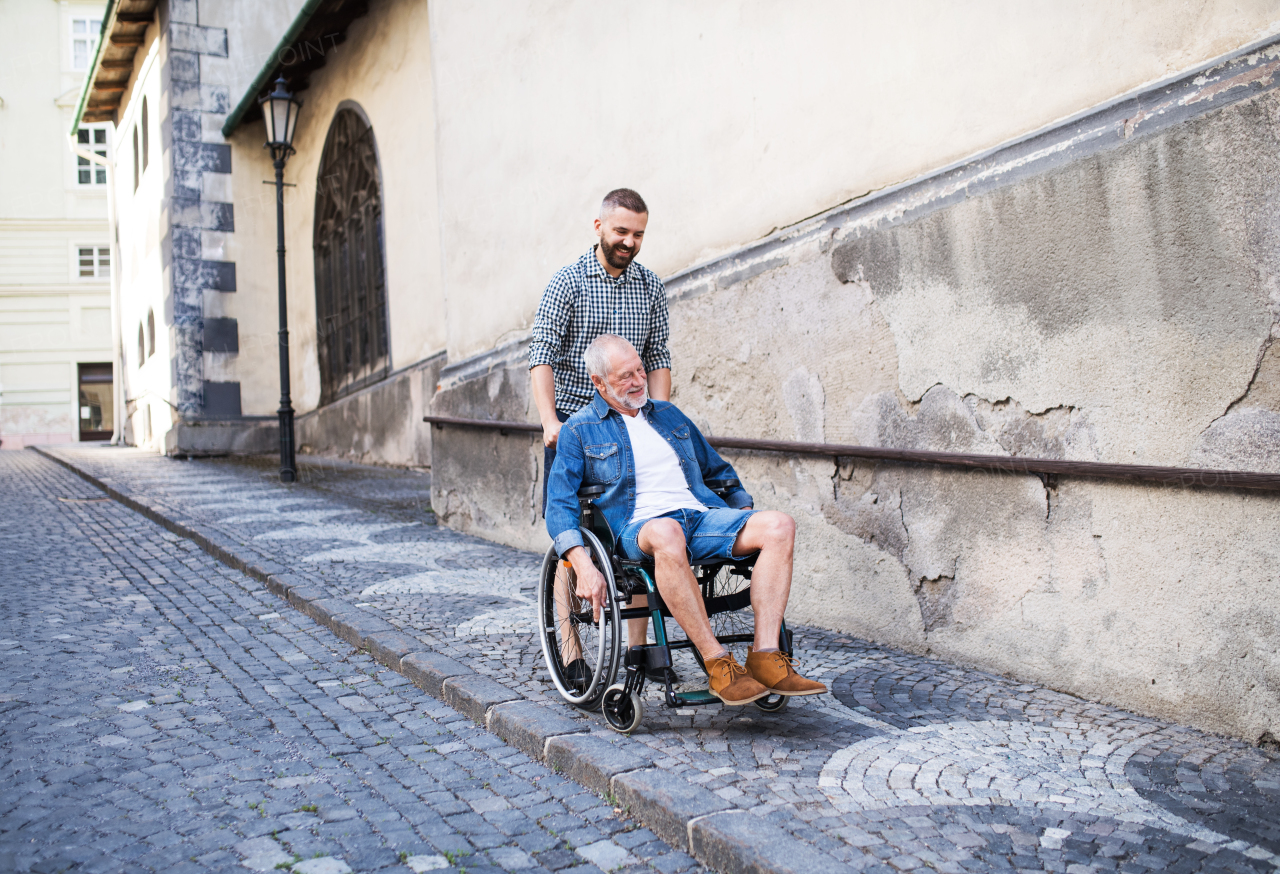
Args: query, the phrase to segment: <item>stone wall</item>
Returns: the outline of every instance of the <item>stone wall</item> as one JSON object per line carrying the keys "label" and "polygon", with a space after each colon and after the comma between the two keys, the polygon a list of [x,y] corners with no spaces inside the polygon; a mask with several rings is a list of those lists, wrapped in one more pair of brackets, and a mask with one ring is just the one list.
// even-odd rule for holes
{"label": "stone wall", "polygon": [[165,318],[172,340],[171,382],[175,409],[187,420],[240,418],[241,410],[239,381],[208,380],[205,370],[205,356],[228,354],[207,349],[205,333],[206,295],[236,291],[236,263],[204,258],[204,232],[234,233],[234,205],[220,198],[210,189],[225,187],[213,182],[231,171],[231,150],[227,144],[205,142],[205,115],[224,116],[230,100],[227,88],[201,81],[202,57],[226,58],[228,53],[227,30],[200,26],[197,0],[175,0],[162,7],[165,46],[162,71],[163,94],[161,130],[164,153],[170,164],[166,194],[169,199],[168,228],[162,251],[172,291],[165,299]]}
{"label": "stone wall", "polygon": [[[1280,471],[1280,360],[1272,339],[1280,334],[1280,92],[1273,91],[1277,52],[1267,49],[1109,107],[990,155],[811,220],[710,264],[671,278],[674,400],[711,434],[1112,462]],[[976,666],[1254,741],[1280,733],[1280,571],[1275,528],[1280,494],[1175,488],[737,452],[729,456],[761,507],[786,510],[799,522],[796,577],[791,618]],[[520,546],[545,550],[549,541],[538,517],[540,444],[525,436],[447,428],[436,435],[433,501],[444,523]],[[446,415],[535,420],[519,344],[445,370],[433,408]]]}
{"label": "stone wall", "polygon": [[[441,521],[452,528],[522,548],[545,550],[550,542],[541,521],[541,482],[543,450],[539,435],[467,428],[433,428],[432,504]],[[433,415],[513,421],[537,420],[526,371],[527,346],[514,342],[479,360],[443,368],[440,377],[440,389],[430,402]]]}
{"label": "stone wall", "polygon": [[440,354],[389,376],[369,387],[299,416],[296,421],[297,446],[300,453],[340,458],[361,463],[416,467],[431,467],[431,431],[421,422],[436,388],[444,356]]}

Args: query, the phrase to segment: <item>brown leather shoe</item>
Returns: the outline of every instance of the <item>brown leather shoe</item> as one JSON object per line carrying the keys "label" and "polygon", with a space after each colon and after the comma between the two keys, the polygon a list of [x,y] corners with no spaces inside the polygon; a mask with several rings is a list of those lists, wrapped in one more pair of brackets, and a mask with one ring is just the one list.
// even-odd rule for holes
{"label": "brown leather shoe", "polygon": [[753,648],[749,648],[746,669],[759,683],[766,687],[769,693],[787,696],[800,696],[820,694],[829,691],[823,683],[804,678],[795,671],[792,658],[782,652],[758,653],[754,652]]}
{"label": "brown leather shoe", "polygon": [[747,669],[737,663],[731,653],[723,657],[704,660],[709,678],[709,691],[727,705],[744,705],[764,697],[768,694],[768,690],[749,675]]}

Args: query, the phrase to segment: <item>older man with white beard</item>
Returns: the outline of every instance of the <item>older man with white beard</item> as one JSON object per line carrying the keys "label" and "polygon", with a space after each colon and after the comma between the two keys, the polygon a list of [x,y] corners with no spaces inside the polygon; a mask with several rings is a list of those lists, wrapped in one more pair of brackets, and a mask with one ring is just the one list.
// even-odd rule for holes
{"label": "older man with white beard", "polygon": [[[624,337],[605,333],[592,342],[582,356],[596,393],[594,400],[569,418],[560,431],[556,458],[549,479],[546,523],[560,557],[574,566],[578,595],[592,603],[597,619],[606,594],[606,583],[586,553],[578,526],[577,491],[588,483],[606,487],[595,501],[627,559],[653,558],[657,588],[668,608],[700,653],[710,677],[709,690],[726,704],[742,705],[771,694],[790,696],[821,694],[827,687],[798,675],[790,658],[778,650],[781,625],[790,591],[795,528],[792,518],[778,511],[753,511],[751,497],[740,486],[722,500],[704,482],[737,477],[685,415],[669,402],[649,400],[645,369],[634,347]],[[754,644],[743,667],[714,636],[690,562],[746,556],[758,552],[752,576],[751,601],[755,619]]]}

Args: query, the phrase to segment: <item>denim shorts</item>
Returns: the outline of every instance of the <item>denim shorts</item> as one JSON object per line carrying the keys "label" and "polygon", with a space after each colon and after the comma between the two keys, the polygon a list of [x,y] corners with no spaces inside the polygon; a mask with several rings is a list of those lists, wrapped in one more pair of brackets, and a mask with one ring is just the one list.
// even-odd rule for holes
{"label": "denim shorts", "polygon": [[[732,558],[732,550],[739,534],[755,510],[741,510],[725,508],[711,508],[704,511],[688,509],[679,509],[655,518],[669,518],[678,522],[683,530],[691,563]],[[641,550],[637,541],[642,527],[651,519],[627,523],[618,538],[622,551],[626,558],[637,561],[650,557]]]}

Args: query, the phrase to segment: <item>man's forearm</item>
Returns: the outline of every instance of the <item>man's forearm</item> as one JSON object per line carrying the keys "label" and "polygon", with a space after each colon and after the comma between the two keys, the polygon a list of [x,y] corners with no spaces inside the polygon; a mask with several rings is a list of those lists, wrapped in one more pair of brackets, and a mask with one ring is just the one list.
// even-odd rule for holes
{"label": "man's forearm", "polygon": [[590,563],[584,546],[574,546],[565,552],[561,557],[562,559],[570,562],[577,570],[590,565]]}
{"label": "man's forearm", "polygon": [[530,372],[533,394],[541,422],[545,426],[550,423],[559,422],[556,411],[554,374],[550,365],[543,364],[532,367]]}
{"label": "man's forearm", "polygon": [[672,381],[670,368],[661,368],[648,373],[648,393],[651,398],[662,401],[669,401]]}

